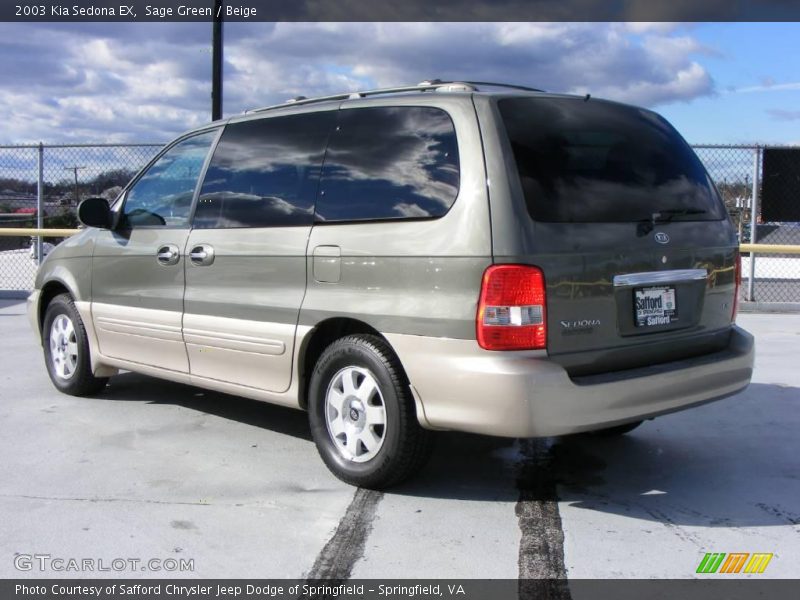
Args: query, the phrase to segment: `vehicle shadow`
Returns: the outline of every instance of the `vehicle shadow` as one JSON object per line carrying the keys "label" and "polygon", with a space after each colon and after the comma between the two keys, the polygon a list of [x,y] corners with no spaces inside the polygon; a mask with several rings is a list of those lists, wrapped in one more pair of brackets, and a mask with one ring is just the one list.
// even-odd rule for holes
{"label": "vehicle shadow", "polygon": [[111,378],[107,386],[96,398],[113,401],[142,402],[153,404],[166,404],[179,406],[196,411],[302,439],[312,443],[306,413],[301,411],[191,386],[158,379],[134,373],[123,373]]}
{"label": "vehicle shadow", "polygon": [[502,473],[513,473],[516,486],[526,499],[545,501],[557,499],[574,509],[589,510],[680,526],[740,527],[800,525],[800,470],[798,466],[800,439],[796,434],[800,421],[800,389],[783,385],[752,384],[746,391],[726,400],[654,420],[624,436],[613,438],[579,435],[543,440],[523,440],[510,448],[507,442],[453,434],[422,475],[394,492],[402,494],[488,501],[497,494],[492,485],[503,479]]}
{"label": "vehicle shadow", "polygon": [[[729,399],[647,422],[628,436],[608,438],[580,435],[542,440],[517,440],[439,431],[431,461],[414,479],[386,492],[398,495],[474,501],[516,501],[524,492],[527,499],[568,503],[571,509],[589,510],[676,525],[734,527],[800,525],[800,470],[796,459],[800,454],[800,438],[796,434],[800,421],[800,388],[754,383],[747,390]],[[301,439],[312,445],[305,412],[128,373],[114,377],[99,398],[114,401],[133,401],[176,405]]]}

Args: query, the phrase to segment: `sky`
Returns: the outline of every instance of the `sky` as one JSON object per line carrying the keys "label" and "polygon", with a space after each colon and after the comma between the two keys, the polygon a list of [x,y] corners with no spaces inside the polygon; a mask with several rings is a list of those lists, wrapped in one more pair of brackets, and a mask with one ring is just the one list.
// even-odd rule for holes
{"label": "sky", "polygon": [[[226,116],[300,95],[311,96],[415,83],[431,78],[509,82],[559,92],[586,94],[644,106],[660,112],[692,143],[737,143],[800,144],[800,23],[244,23],[225,24],[224,111]],[[0,23],[0,114],[0,144],[44,143],[163,142],[210,120],[211,23]]]}

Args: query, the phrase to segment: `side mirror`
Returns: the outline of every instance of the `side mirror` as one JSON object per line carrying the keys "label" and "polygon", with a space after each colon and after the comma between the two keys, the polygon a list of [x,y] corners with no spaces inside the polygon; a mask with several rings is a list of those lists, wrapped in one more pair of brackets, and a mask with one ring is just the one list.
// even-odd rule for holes
{"label": "side mirror", "polygon": [[82,224],[90,227],[94,227],[104,229],[110,229],[112,225],[112,214],[108,202],[105,198],[97,197],[92,197],[84,200],[79,204],[77,212],[78,218]]}

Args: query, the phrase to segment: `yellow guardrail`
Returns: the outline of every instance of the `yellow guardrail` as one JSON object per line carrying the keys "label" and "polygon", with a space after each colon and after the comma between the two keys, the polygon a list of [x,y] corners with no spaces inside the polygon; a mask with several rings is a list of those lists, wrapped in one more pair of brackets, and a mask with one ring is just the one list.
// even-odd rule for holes
{"label": "yellow guardrail", "polygon": [[51,237],[67,237],[76,234],[82,230],[78,229],[36,229],[14,228],[0,228],[0,237],[26,237],[30,236]]}
{"label": "yellow guardrail", "polygon": [[[77,234],[82,229],[33,229],[11,228],[0,228],[0,236],[10,237],[17,236],[65,237]],[[800,245],[749,244],[740,244],[740,251],[748,253],[783,254],[796,254],[800,255]]]}
{"label": "yellow guardrail", "polygon": [[762,244],[740,244],[740,252],[759,253],[786,254],[800,254],[800,245],[784,245]]}

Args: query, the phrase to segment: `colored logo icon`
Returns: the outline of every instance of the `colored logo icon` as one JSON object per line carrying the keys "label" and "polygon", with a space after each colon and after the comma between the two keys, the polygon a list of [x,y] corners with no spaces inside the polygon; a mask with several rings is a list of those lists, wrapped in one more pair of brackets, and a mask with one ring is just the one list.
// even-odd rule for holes
{"label": "colored logo icon", "polygon": [[774,555],[770,553],[706,553],[697,568],[696,573],[709,574],[714,574],[763,573]]}

